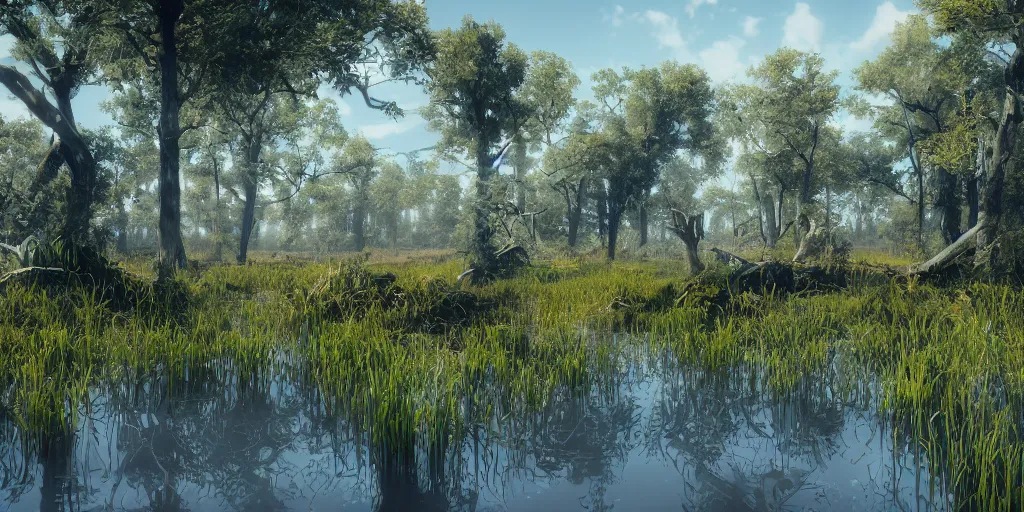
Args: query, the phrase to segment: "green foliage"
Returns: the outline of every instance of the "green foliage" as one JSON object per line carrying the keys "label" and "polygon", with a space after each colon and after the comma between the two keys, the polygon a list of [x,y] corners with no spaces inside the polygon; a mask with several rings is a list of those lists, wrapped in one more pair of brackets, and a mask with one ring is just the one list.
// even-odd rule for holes
{"label": "green foliage", "polygon": [[525,53],[513,44],[505,42],[505,32],[498,24],[491,22],[481,24],[467,16],[458,30],[446,29],[436,34],[437,46],[436,60],[427,67],[426,72],[430,80],[427,87],[430,97],[430,103],[423,113],[431,129],[441,133],[440,152],[463,152],[471,157],[481,178],[489,177],[494,171],[491,164],[503,139],[508,138],[527,122],[530,113],[527,106],[516,94],[526,81],[528,59]]}
{"label": "green foliage", "polygon": [[0,243],[0,249],[6,250],[9,254],[15,260],[16,268],[25,268],[35,266],[42,266],[35,263],[41,259],[40,242],[35,236],[29,236],[16,246]]}

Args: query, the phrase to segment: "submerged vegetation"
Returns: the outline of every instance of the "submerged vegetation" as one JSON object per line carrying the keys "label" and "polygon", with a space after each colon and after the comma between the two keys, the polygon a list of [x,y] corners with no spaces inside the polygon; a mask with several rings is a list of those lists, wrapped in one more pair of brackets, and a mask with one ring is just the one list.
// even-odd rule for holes
{"label": "submerged vegetation", "polygon": [[373,435],[400,467],[416,445],[441,450],[457,431],[495,416],[541,410],[558,392],[590,389],[624,361],[642,352],[664,353],[713,373],[756,367],[765,388],[784,394],[807,376],[841,364],[844,372],[877,378],[883,393],[880,412],[892,418],[894,434],[909,435],[920,446],[960,506],[999,509],[1018,509],[1024,497],[1024,440],[1020,439],[1024,383],[1024,298],[1017,288],[982,283],[941,287],[912,278],[893,279],[876,271],[844,267],[845,284],[824,290],[739,289],[732,278],[742,273],[717,264],[693,279],[674,261],[620,262],[613,265],[582,258],[541,263],[509,279],[474,287],[453,281],[460,260],[434,261],[413,258],[388,262],[258,260],[247,266],[216,266],[177,280],[188,300],[179,315],[154,315],[143,309],[118,312],[85,286],[55,294],[16,285],[0,297],[2,411],[6,419],[45,438],[57,424],[71,429],[97,387],[162,375],[172,382],[208,368],[229,368],[239,381],[268,379],[286,365],[294,381],[316,387],[329,410],[342,411]]}

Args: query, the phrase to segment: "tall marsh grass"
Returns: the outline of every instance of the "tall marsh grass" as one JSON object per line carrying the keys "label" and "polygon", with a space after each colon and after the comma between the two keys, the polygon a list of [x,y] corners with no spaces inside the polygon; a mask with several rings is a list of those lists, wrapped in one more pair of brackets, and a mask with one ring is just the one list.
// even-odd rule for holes
{"label": "tall marsh grass", "polygon": [[[686,265],[669,259],[609,264],[584,258],[566,258],[542,263],[512,278],[476,288],[454,282],[462,263],[439,253],[417,258],[369,259],[361,268],[393,275],[381,294],[352,307],[354,291],[325,276],[340,276],[350,264],[335,260],[259,258],[248,266],[216,265],[178,277],[188,303],[174,306],[175,315],[143,310],[115,313],[86,291],[59,293],[10,287],[0,301],[0,412],[29,434],[56,424],[72,424],[91,387],[160,373],[173,382],[197,368],[228,368],[241,381],[292,367],[293,378],[317,387],[329,408],[343,409],[379,442],[398,447],[443,447],[445,435],[503,412],[540,410],[557,390],[583,389],[599,383],[605,371],[632,349],[663,351],[680,360],[718,371],[745,366],[759,368],[767,385],[781,392],[841,359],[882,383],[885,408],[900,432],[917,438],[963,507],[1018,511],[1024,500],[1024,445],[1019,434],[1024,413],[1024,298],[1018,288],[974,283],[952,288],[874,278],[853,279],[849,288],[831,293],[733,296],[727,312],[683,296]],[[342,306],[323,309],[325,299]],[[612,330],[626,335],[610,342]]]}

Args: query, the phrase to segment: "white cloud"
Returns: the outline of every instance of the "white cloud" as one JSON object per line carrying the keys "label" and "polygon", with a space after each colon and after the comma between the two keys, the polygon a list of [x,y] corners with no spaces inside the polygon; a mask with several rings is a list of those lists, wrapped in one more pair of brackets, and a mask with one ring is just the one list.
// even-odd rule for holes
{"label": "white cloud", "polygon": [[603,14],[603,19],[608,22],[614,27],[618,27],[622,25],[624,19],[625,9],[620,5],[616,5],[612,13],[607,15],[607,13]]}
{"label": "white cloud", "polygon": [[714,5],[718,3],[718,0],[690,0],[690,2],[686,9],[687,12],[692,19],[695,15],[696,11],[700,6],[705,4],[710,5]]}
{"label": "white cloud", "polygon": [[734,36],[727,39],[714,42],[711,46],[698,53],[702,66],[707,72],[712,81],[720,82],[740,77],[746,69],[740,58],[740,51],[747,43],[742,39]]}
{"label": "white cloud", "polygon": [[694,54],[682,33],[677,19],[661,11],[648,10],[639,16],[629,16],[654,27],[651,35],[657,40],[659,47],[670,49],[675,59],[681,62],[697,63],[706,70],[712,81],[719,82],[741,78],[746,68],[745,60],[739,55],[746,45],[746,40],[733,36],[716,42]]}
{"label": "white cloud", "polygon": [[869,50],[879,43],[887,39],[894,29],[897,23],[903,22],[911,13],[911,11],[899,11],[892,2],[887,1],[876,8],[875,16],[870,26],[864,34],[856,41],[850,45],[853,49],[860,50]]}
{"label": "white cloud", "polygon": [[747,16],[742,23],[744,36],[747,37],[754,37],[758,35],[760,31],[758,26],[762,19],[758,17]]}
{"label": "white cloud", "polygon": [[677,20],[662,11],[647,10],[642,17],[656,29],[652,34],[658,42],[661,47],[669,48],[681,53],[687,53],[687,45],[679,29]]}
{"label": "white cloud", "polygon": [[402,121],[394,122],[394,121],[372,124],[359,127],[357,131],[363,134],[366,138],[371,140],[387,138],[387,137],[404,133],[424,123],[423,118],[411,118]]}
{"label": "white cloud", "polygon": [[783,30],[784,34],[782,44],[802,51],[816,51],[820,50],[824,27],[823,22],[812,14],[808,3],[798,2],[793,12],[785,20]]}

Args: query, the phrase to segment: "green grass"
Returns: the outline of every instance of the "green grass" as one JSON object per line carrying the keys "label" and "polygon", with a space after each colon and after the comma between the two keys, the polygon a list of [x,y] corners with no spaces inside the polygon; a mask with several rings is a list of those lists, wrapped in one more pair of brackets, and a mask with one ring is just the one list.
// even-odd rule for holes
{"label": "green grass", "polygon": [[[29,433],[72,421],[90,386],[160,371],[179,378],[187,368],[231,363],[240,376],[267,374],[283,357],[294,362],[295,377],[314,384],[326,398],[328,407],[345,410],[377,439],[408,446],[437,442],[437,433],[456,430],[498,411],[540,409],[558,387],[586,387],[631,347],[609,344],[604,335],[612,329],[637,335],[625,337],[712,370],[746,365],[759,368],[770,387],[785,392],[801,379],[832,364],[837,354],[883,384],[885,408],[901,431],[918,439],[966,507],[1009,510],[1024,503],[1024,447],[1019,430],[1024,407],[1024,298],[1018,288],[980,283],[945,289],[904,280],[855,279],[849,289],[832,293],[734,297],[724,313],[691,297],[675,300],[687,281],[685,264],[670,259],[610,264],[589,258],[570,258],[541,262],[512,279],[468,289],[485,308],[459,312],[457,325],[434,321],[445,298],[461,292],[454,278],[463,268],[459,259],[433,254],[370,257],[367,266],[375,272],[392,272],[396,281],[386,289],[346,289],[342,260],[259,256],[249,266],[217,265],[178,276],[192,300],[174,314],[114,313],[85,291],[50,296],[40,290],[11,289],[0,301],[0,411]],[[713,288],[723,274],[715,268],[702,278]],[[143,274],[147,266],[136,259],[125,266]],[[894,264],[864,255],[872,263]]]}

